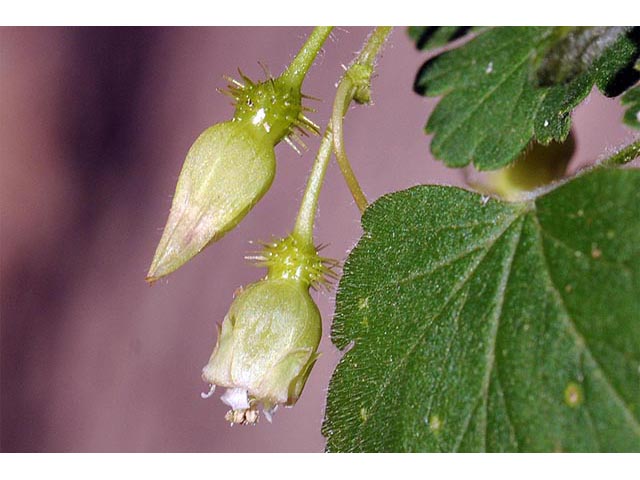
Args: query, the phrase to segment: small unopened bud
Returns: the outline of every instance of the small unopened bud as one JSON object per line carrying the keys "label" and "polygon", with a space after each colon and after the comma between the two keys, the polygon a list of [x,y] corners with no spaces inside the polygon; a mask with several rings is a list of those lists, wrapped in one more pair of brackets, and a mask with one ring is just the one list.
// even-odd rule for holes
{"label": "small unopened bud", "polygon": [[283,77],[269,78],[265,82],[255,83],[241,73],[243,83],[228,77],[228,89],[222,92],[233,98],[236,106],[233,120],[217,124],[204,131],[189,150],[178,181],[169,217],[146,279],[151,282],[176,270],[208,245],[216,241],[237,225],[268,190],[275,175],[275,161],[274,146],[283,139],[300,154],[300,148],[307,149],[300,135],[317,134],[319,127],[302,113],[313,109],[301,105],[304,96],[297,86],[292,86]]}
{"label": "small unopened bud", "polygon": [[269,188],[275,175],[275,159],[273,147],[269,140],[256,134],[246,123],[230,121],[214,125],[201,134],[189,150],[178,181],[168,220],[147,277],[147,281],[153,281],[174,271],[198,253],[210,243],[216,241],[238,224]]}

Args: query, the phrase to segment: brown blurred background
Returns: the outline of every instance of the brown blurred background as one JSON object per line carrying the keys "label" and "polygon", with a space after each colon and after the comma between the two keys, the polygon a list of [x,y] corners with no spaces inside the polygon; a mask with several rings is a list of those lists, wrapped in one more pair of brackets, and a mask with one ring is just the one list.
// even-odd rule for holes
{"label": "brown blurred background", "polygon": [[[323,451],[324,440],[320,433],[327,385],[340,355],[328,340],[334,294],[314,294],[323,314],[326,335],[319,348],[323,352],[295,409],[279,410],[272,425],[263,420],[257,427],[229,427],[223,419],[226,408],[217,397],[202,401],[199,393],[207,389],[199,375],[215,343],[215,323],[223,319],[237,287],[257,280],[263,273],[242,260],[250,241],[288,233],[319,141],[312,138],[309,152],[300,158],[284,144],[277,146],[278,172],[271,190],[239,227],[167,279],[150,288],[143,280],[169,210],[171,197],[186,151],[198,134],[209,125],[232,117],[228,100],[214,91],[224,85],[221,74],[235,74],[237,66],[254,79],[262,78],[258,59],[277,74],[287,64],[311,28],[298,28],[0,28],[1,388],[1,451]],[[422,183],[464,184],[462,171],[449,171],[431,158],[422,128],[435,101],[412,94],[413,77],[426,56],[414,49],[403,28],[397,28],[383,54],[374,83],[374,106],[352,108],[345,123],[347,150],[368,198]],[[592,161],[633,137],[621,124],[622,110],[617,102],[594,94],[575,112],[577,150],[572,169]],[[330,244],[325,254],[343,260],[360,235],[358,212],[336,167],[332,164],[322,193],[316,241]],[[367,28],[344,28],[336,31],[305,82],[305,92],[325,99],[312,119],[325,126],[338,77],[366,36]]]}

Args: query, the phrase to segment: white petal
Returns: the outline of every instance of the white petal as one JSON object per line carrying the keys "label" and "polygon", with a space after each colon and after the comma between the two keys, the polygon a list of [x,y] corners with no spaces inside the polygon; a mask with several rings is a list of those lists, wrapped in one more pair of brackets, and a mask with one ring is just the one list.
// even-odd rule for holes
{"label": "white petal", "polygon": [[221,400],[233,410],[247,409],[250,408],[247,394],[247,390],[243,388],[228,388],[225,392],[221,397]]}

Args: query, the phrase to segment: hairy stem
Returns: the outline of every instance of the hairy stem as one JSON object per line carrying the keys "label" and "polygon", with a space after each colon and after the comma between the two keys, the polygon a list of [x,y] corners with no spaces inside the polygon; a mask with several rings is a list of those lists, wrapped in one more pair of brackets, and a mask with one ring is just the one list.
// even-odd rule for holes
{"label": "hairy stem", "polygon": [[354,173],[347,156],[344,146],[343,119],[349,104],[351,103],[353,96],[355,90],[351,81],[347,80],[340,82],[334,104],[332,115],[332,125],[334,134],[333,139],[333,146],[336,160],[349,189],[353,198],[362,214],[368,205],[366,197]]}
{"label": "hairy stem", "polygon": [[[310,175],[293,231],[294,235],[302,242],[308,246],[313,246],[313,230],[320,192],[328,164],[330,160],[335,138],[333,116],[326,129]],[[341,131],[343,117],[349,105],[359,91],[360,86],[353,83],[354,76],[347,74],[357,65],[370,67],[366,76],[366,82],[368,87],[376,56],[391,30],[391,27],[377,27],[368,38],[362,50],[339,84],[334,101],[334,117],[337,106],[339,107],[338,124],[338,131]],[[346,180],[353,194],[355,186],[360,189],[345,156],[346,164],[351,174],[351,180]],[[366,208],[366,200],[362,193],[362,199]],[[355,185],[349,183],[355,181]]]}
{"label": "hairy stem", "polygon": [[331,156],[332,148],[332,137],[331,124],[330,122],[324,133],[306,188],[299,211],[294,228],[293,233],[299,240],[308,246],[313,246],[313,229],[320,191]]}
{"label": "hairy stem", "polygon": [[626,164],[632,161],[640,156],[640,138],[629,145],[625,147],[617,153],[603,161],[601,165],[604,166],[617,166]]}
{"label": "hairy stem", "polygon": [[363,48],[353,64],[348,68],[340,82],[334,102],[332,115],[333,137],[333,144],[337,162],[353,198],[362,214],[366,208],[368,203],[350,164],[344,146],[343,119],[351,102],[354,98],[360,103],[368,103],[370,98],[370,82],[375,60],[380,50],[391,32],[392,27],[377,27],[371,34]]}
{"label": "hairy stem", "polygon": [[315,27],[296,56],[283,73],[282,78],[286,80],[293,86],[300,87],[305,77],[307,72],[313,63],[324,43],[334,27]]}
{"label": "hairy stem", "polygon": [[374,29],[360,53],[356,61],[357,63],[369,65],[373,66],[379,52],[387,39],[393,28],[393,27],[386,26],[384,27],[377,27]]}

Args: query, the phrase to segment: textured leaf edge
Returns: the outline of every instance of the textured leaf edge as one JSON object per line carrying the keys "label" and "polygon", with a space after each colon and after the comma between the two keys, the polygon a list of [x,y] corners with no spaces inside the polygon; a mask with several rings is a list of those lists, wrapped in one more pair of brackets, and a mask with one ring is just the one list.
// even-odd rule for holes
{"label": "textured leaf edge", "polygon": [[[498,233],[492,241],[491,245],[503,238],[508,231],[513,244],[511,262],[517,248],[521,232],[528,217],[533,212],[532,220],[537,222],[535,201],[543,195],[526,202],[513,206],[512,214],[503,222],[499,222],[501,226],[497,229]],[[456,189],[469,194],[474,195],[473,193],[456,187],[426,186],[417,186],[403,191],[385,195],[372,204],[363,217],[362,222],[364,234],[362,238],[351,254],[345,265],[345,274],[348,275],[351,267],[352,259],[357,257],[362,244],[371,236],[373,226],[370,220],[374,218],[379,208],[383,208],[389,201],[398,201],[398,195],[409,195],[413,192],[426,188],[433,189]],[[338,348],[347,350],[334,375],[337,375],[342,365],[349,360],[350,351],[347,347],[354,341],[358,344],[358,339],[351,336],[340,327],[339,317],[341,313],[337,307],[336,318],[332,332],[332,339]],[[332,450],[332,434],[335,427],[329,419],[331,407],[329,402],[323,432],[329,439],[327,446],[328,450]],[[583,179],[597,169],[590,169],[582,172],[574,178],[558,184],[544,194],[549,193],[570,182]],[[637,420],[631,412],[627,412],[629,422],[635,426],[636,435],[640,436],[640,427]],[[555,285],[554,290],[558,298],[563,298]],[[330,388],[330,397],[333,388],[334,380],[333,378]],[[583,338],[576,329],[576,338]],[[485,255],[489,254],[490,246],[486,250]],[[465,279],[458,290],[464,287]],[[408,346],[406,350],[411,351],[412,347]],[[501,277],[503,281],[509,275]]]}

